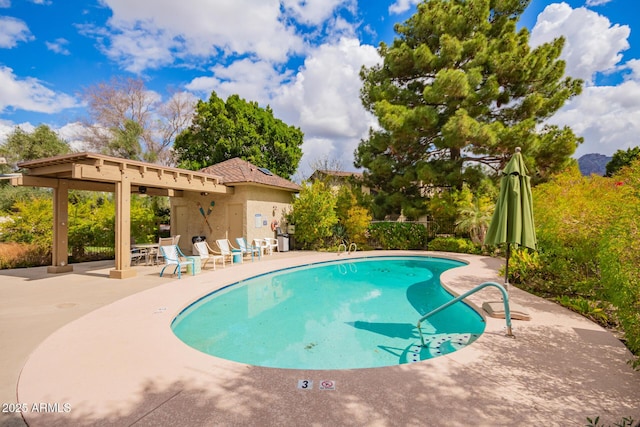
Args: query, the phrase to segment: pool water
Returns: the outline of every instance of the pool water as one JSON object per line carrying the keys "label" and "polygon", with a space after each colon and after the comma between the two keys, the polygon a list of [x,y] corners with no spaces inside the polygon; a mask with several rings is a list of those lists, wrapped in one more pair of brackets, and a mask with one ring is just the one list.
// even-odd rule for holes
{"label": "pool water", "polygon": [[247,364],[267,367],[301,369],[346,369],[378,367],[417,362],[453,352],[473,342],[484,330],[484,321],[478,313],[461,301],[424,321],[421,327],[426,341],[422,347],[416,324],[420,317],[453,298],[440,284],[439,277],[442,272],[465,264],[452,260],[422,257],[370,257],[315,264],[274,272],[246,280],[212,293],[188,307],[173,321],[172,328],[176,336],[191,347],[214,356]]}

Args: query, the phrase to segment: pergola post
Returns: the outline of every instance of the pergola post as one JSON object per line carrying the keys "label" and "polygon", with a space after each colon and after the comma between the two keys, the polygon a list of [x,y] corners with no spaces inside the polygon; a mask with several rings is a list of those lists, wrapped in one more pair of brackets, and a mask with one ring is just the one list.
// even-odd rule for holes
{"label": "pergola post", "polygon": [[130,247],[130,235],[131,183],[129,176],[124,172],[122,176],[121,180],[115,182],[115,207],[116,211],[115,220],[115,269],[110,271],[110,278],[122,279],[136,276],[136,270],[131,268]]}
{"label": "pergola post", "polygon": [[52,265],[47,268],[47,273],[63,273],[73,271],[73,267],[68,262],[68,201],[69,181],[60,178],[57,185],[53,190],[53,210],[54,208],[53,229],[52,260]]}
{"label": "pergola post", "polygon": [[17,164],[22,169],[26,169],[26,173],[9,177],[12,185],[53,188],[54,192],[53,259],[48,271],[52,273],[68,272],[74,269],[68,265],[68,190],[115,192],[116,217],[115,222],[115,268],[108,273],[111,278],[125,279],[136,275],[136,270],[131,267],[130,245],[131,241],[131,223],[130,216],[132,192],[157,196],[182,197],[184,192],[193,192],[223,194],[232,194],[233,190],[221,183],[221,177],[207,172],[199,172],[157,165],[149,163],[84,152],[27,161]]}

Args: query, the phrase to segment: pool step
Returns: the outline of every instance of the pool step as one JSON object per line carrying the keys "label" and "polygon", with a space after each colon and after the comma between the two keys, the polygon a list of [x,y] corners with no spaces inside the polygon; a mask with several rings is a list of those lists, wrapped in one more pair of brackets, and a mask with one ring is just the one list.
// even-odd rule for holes
{"label": "pool step", "polygon": [[451,353],[467,346],[475,341],[481,334],[461,333],[450,333],[446,334],[425,335],[424,339],[425,345],[423,346],[419,343],[414,344],[409,347],[406,354],[406,363],[413,363]]}

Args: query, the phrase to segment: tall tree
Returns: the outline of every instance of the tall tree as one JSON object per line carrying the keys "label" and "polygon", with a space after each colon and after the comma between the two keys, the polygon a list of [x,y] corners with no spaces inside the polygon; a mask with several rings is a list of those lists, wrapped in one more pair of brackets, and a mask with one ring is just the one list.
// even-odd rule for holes
{"label": "tall tree", "polygon": [[178,166],[193,170],[197,170],[235,157],[244,159],[258,166],[267,168],[282,177],[289,178],[296,170],[302,155],[303,134],[300,129],[289,125],[274,117],[270,107],[262,108],[255,102],[248,102],[236,95],[231,95],[225,102],[213,92],[207,102],[199,101],[196,107],[196,112],[191,125],[177,137],[174,145]]}
{"label": "tall tree", "polygon": [[144,130],[139,123],[132,120],[126,120],[123,129],[119,128],[112,129],[112,138],[106,147],[110,153],[118,157],[137,160],[142,158],[142,148],[140,142],[140,140],[144,132]]}
{"label": "tall tree", "polygon": [[621,169],[626,166],[628,166],[634,161],[640,157],[640,147],[635,147],[624,150],[618,150],[613,154],[612,158],[606,166],[606,172],[605,176],[610,177],[617,173]]}
{"label": "tall tree", "polygon": [[81,95],[88,105],[89,117],[85,139],[91,149],[110,155],[122,156],[123,154],[116,140],[122,136],[122,132],[131,133],[131,122],[137,123],[141,130],[139,138],[141,145],[139,152],[128,152],[132,159],[149,161],[167,165],[174,164],[170,149],[175,137],[188,126],[192,117],[196,98],[185,92],[171,92],[169,98],[165,101],[155,92],[149,90],[141,79],[115,77],[107,82],[103,82],[87,87]]}
{"label": "tall tree", "polygon": [[0,157],[6,158],[6,165],[0,165],[4,171],[16,171],[18,162],[70,153],[71,149],[69,145],[46,125],[40,124],[34,131],[29,133],[18,127],[8,136],[6,141],[0,146]]}
{"label": "tall tree", "polygon": [[407,217],[425,210],[425,206],[420,189],[421,184],[462,186],[465,181],[474,185],[488,169],[496,172],[502,169],[517,147],[521,147],[535,180],[543,180],[567,165],[581,139],[576,137],[571,129],[543,124],[570,98],[581,93],[582,81],[564,76],[565,63],[558,59],[565,41],[562,37],[531,50],[529,43],[529,32],[525,27],[516,33],[516,22],[531,0],[426,0],[418,5],[417,13],[395,28],[398,35],[391,46],[381,44],[379,50],[383,63],[361,71],[363,86],[361,93],[362,104],[377,117],[381,128],[370,130],[369,139],[361,141],[356,153],[356,166],[364,167],[371,185],[381,190],[378,199],[388,212],[404,209]]}

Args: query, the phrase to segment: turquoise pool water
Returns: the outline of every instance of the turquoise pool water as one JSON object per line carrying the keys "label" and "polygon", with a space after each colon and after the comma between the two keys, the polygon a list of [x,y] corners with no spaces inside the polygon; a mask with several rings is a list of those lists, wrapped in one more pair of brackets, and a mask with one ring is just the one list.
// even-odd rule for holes
{"label": "turquoise pool water", "polygon": [[419,317],[454,298],[440,286],[439,276],[442,272],[465,264],[452,260],[422,257],[370,257],[315,264],[278,271],[242,281],[215,292],[187,307],[171,324],[175,335],[188,345],[213,356],[253,365],[278,368],[307,369],[346,369],[380,367],[420,361],[453,352],[471,343],[484,331],[485,323],[478,313],[463,303],[457,303],[424,321],[422,327],[426,345],[422,346],[416,326]]}

